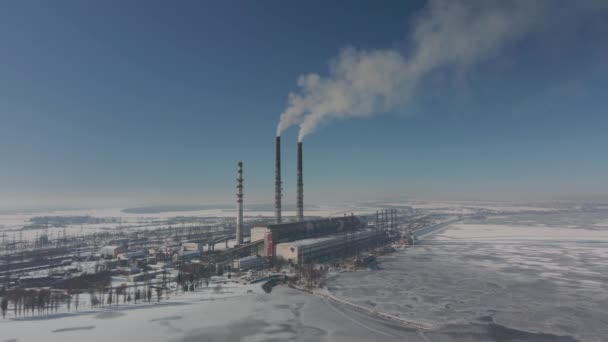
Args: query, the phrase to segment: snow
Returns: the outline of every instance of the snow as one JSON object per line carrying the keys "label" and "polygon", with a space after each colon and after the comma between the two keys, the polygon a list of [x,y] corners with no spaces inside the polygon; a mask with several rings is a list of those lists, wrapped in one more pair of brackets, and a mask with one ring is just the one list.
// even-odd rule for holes
{"label": "snow", "polygon": [[443,241],[466,240],[470,242],[516,242],[524,240],[550,242],[563,241],[568,242],[583,241],[608,242],[608,230],[592,230],[573,228],[539,226],[483,224],[472,224],[458,223],[450,226],[450,229],[444,230],[434,236],[433,241]]}
{"label": "snow", "polygon": [[[421,244],[380,258],[380,270],[336,274],[328,283],[329,290],[334,296],[399,317],[431,323],[436,330],[422,333],[405,329],[286,287],[275,288],[271,294],[264,293],[258,285],[225,284],[220,292],[213,290],[215,285],[182,295],[172,295],[161,303],[120,305],[91,310],[85,305],[88,295],[80,295],[86,312],[72,313],[61,312],[54,316],[0,320],[1,340],[36,341],[254,341],[277,340],[312,341],[482,341],[506,339],[514,333],[523,340],[547,340],[558,339],[543,333],[572,337],[585,342],[604,341],[608,330],[602,322],[608,321],[608,263],[608,217],[604,214],[561,212],[557,208],[476,203],[418,203],[418,208],[436,213],[475,213],[481,208],[501,212],[500,216],[461,221],[421,239]],[[152,221],[174,216],[196,216],[191,212],[152,214],[126,214],[117,209],[88,212],[94,217],[121,217],[123,222]],[[345,212],[376,212],[373,206],[321,206],[309,215],[341,215]],[[0,215],[0,231],[23,225],[29,214],[15,215]],[[203,215],[232,217],[234,211],[206,210],[197,214]],[[125,279],[116,277],[114,283],[123,283]],[[83,215],[83,211],[69,211],[74,215]],[[495,324],[487,324],[488,316]]]}

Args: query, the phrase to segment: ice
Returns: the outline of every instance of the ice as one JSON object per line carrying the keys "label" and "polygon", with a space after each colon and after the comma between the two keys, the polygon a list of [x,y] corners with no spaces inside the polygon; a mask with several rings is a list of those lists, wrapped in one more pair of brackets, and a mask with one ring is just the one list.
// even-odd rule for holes
{"label": "ice", "polygon": [[[548,213],[544,214],[524,215],[494,217],[484,220],[473,220],[454,224],[438,232],[422,238],[421,244],[402,252],[380,259],[380,271],[342,274],[329,282],[330,289],[336,296],[401,317],[427,321],[446,328],[454,325],[472,328],[481,320],[491,317],[492,322],[520,331],[555,334],[550,340],[569,335],[580,341],[604,341],[608,330],[608,326],[600,322],[608,322],[608,311],[604,310],[608,303],[608,231],[591,228],[601,214],[577,213]],[[543,221],[547,224],[543,226],[536,224]]]}

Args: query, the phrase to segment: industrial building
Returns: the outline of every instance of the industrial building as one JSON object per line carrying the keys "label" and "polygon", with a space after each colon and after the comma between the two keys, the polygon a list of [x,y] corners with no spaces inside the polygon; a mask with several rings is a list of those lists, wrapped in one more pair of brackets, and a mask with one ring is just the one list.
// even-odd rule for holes
{"label": "industrial building", "polygon": [[280,243],[276,245],[276,258],[285,260],[294,264],[304,264],[319,261],[325,261],[357,251],[372,245],[379,240],[381,233],[376,230],[369,229],[361,230],[322,237],[312,238],[288,242]]}
{"label": "industrial building", "polygon": [[103,258],[115,258],[120,254],[127,252],[127,251],[126,247],[122,246],[114,245],[107,245],[109,246],[105,246],[100,249],[100,256]]}
{"label": "industrial building", "polygon": [[183,251],[173,255],[173,260],[174,262],[181,261],[185,261],[200,258],[201,254],[199,251]]}
{"label": "industrial building", "polygon": [[310,221],[285,223],[279,224],[272,224],[265,227],[255,227],[251,229],[251,242],[264,240],[264,249],[262,255],[272,257],[275,255],[275,245],[280,243],[325,236],[333,234],[337,234],[356,231],[362,229],[367,226],[366,221],[362,218],[355,216],[344,216],[346,217],[329,218]]}
{"label": "industrial building", "polygon": [[142,258],[144,258],[146,255],[144,251],[131,251],[133,252],[127,252],[116,255],[119,260],[132,260]]}
{"label": "industrial building", "polygon": [[181,244],[182,251],[202,251],[202,248],[200,244],[195,242],[186,242]]}

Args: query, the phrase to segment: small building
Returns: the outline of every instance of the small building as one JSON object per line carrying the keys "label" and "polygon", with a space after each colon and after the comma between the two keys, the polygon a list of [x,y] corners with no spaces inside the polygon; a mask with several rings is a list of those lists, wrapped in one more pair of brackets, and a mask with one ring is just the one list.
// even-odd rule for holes
{"label": "small building", "polygon": [[156,277],[157,273],[151,272],[143,272],[141,273],[133,274],[128,276],[127,278],[129,282],[142,282],[148,280],[153,279]]}
{"label": "small building", "polygon": [[120,260],[133,260],[143,258],[146,256],[144,251],[131,251],[133,252],[128,252],[119,254],[117,257]]}
{"label": "small building", "polygon": [[136,274],[141,272],[141,269],[137,267],[119,267],[115,269],[114,270],[114,274],[119,275],[131,275]]}
{"label": "small building", "polygon": [[126,247],[117,245],[109,245],[101,248],[100,252],[100,256],[103,258],[115,258],[120,254],[127,252]]}
{"label": "small building", "polygon": [[201,251],[201,247],[199,243],[193,242],[186,242],[182,244],[182,251]]}
{"label": "small building", "polygon": [[257,256],[248,256],[243,258],[233,260],[233,270],[237,270],[241,272],[249,270],[256,270],[264,268],[264,262],[262,258]]}
{"label": "small building", "polygon": [[194,259],[200,258],[201,254],[199,251],[183,251],[173,255],[173,260],[174,262],[181,261],[186,261]]}

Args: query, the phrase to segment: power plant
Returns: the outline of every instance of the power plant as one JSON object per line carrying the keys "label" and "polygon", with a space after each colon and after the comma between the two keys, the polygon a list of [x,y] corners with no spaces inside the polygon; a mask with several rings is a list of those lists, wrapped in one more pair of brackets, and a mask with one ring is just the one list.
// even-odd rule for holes
{"label": "power plant", "polygon": [[[297,142],[297,211],[284,220],[282,216],[281,138],[276,136],[274,214],[256,215],[244,224],[244,161],[237,161],[236,194],[236,226],[234,219],[223,215],[204,217],[169,217],[161,223],[168,226],[125,234],[122,230],[92,239],[85,236],[59,237],[54,241],[37,237],[34,242],[21,252],[21,258],[0,254],[0,265],[6,264],[12,267],[0,270],[0,281],[5,283],[4,288],[17,294],[27,294],[22,289],[57,287],[52,291],[64,291],[77,277],[79,282],[99,288],[115,274],[132,283],[150,282],[148,289],[157,288],[167,292],[172,288],[192,291],[197,279],[215,274],[220,278],[227,271],[228,277],[216,281],[226,283],[237,272],[236,281],[252,283],[271,280],[286,279],[288,270],[312,269],[314,264],[323,263],[325,268],[339,261],[357,267],[373,265],[375,256],[385,252],[387,244],[394,242],[399,236],[395,229],[396,214],[394,210],[377,212],[375,225],[370,224],[366,216],[320,217],[312,213],[304,221],[303,143]],[[96,275],[94,281],[88,272],[79,270],[80,264],[72,266],[72,261],[94,263]],[[55,217],[60,222],[81,222],[79,217]],[[93,255],[100,241],[102,246],[97,255]],[[97,219],[91,217],[91,224],[98,224]],[[182,222],[181,227],[171,227],[177,222]],[[110,289],[108,295],[117,294],[116,290]],[[313,272],[308,275],[310,282],[315,276]],[[175,282],[175,287],[167,287],[167,283]],[[50,220],[46,217],[44,222],[47,228]],[[299,278],[290,271],[292,279]],[[27,274],[34,269],[37,275]],[[138,288],[129,288],[125,294]],[[82,250],[88,255],[80,256]],[[423,229],[438,229],[433,226]],[[40,243],[46,248],[38,248]]]}
{"label": "power plant", "polygon": [[[282,209],[281,136],[276,136],[275,147],[274,214],[274,218],[249,228],[245,233],[243,217],[243,163],[238,161],[236,246],[221,253],[223,257],[250,258],[254,256],[264,258],[269,265],[285,261],[291,264],[307,264],[313,262],[322,262],[351,255],[357,255],[360,251],[373,249],[396,238],[395,230],[397,218],[395,209],[378,211],[375,216],[375,224],[369,225],[367,216],[358,217],[353,215],[341,217],[321,218],[304,220],[303,144],[299,140],[297,144],[296,217],[283,220]],[[235,259],[240,266],[250,263],[254,259]],[[249,239],[244,242],[244,235],[248,235]]]}
{"label": "power plant", "polygon": [[274,219],[271,224],[260,225],[247,229],[249,233],[249,241],[243,242],[244,229],[243,214],[243,163],[238,161],[237,192],[237,207],[236,248],[225,253],[236,256],[255,255],[266,258],[272,264],[277,261],[282,260],[298,264],[326,260],[355,253],[360,250],[372,248],[386,239],[386,231],[381,228],[388,225],[388,213],[383,213],[384,225],[369,226],[365,217],[350,216],[316,219],[304,221],[303,145],[300,140],[297,144],[296,216],[288,222],[283,221],[282,211],[281,138],[277,135],[275,143]]}

